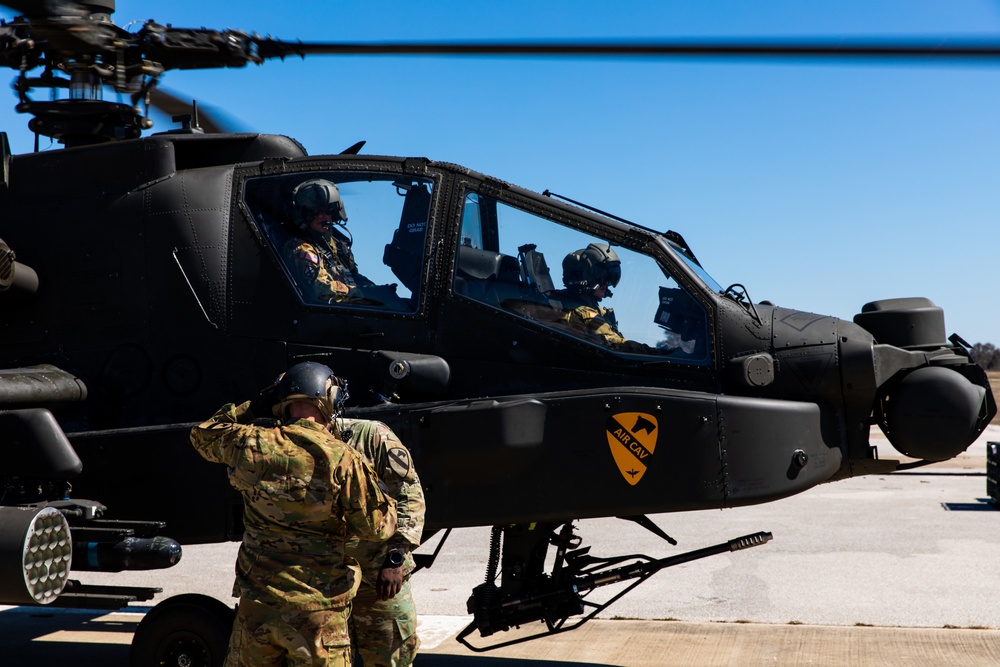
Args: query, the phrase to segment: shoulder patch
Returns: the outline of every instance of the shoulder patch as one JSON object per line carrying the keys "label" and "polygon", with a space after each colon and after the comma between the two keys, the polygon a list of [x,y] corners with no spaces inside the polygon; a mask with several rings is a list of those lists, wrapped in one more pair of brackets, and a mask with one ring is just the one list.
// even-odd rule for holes
{"label": "shoulder patch", "polygon": [[411,477],[412,469],[412,464],[408,450],[402,447],[390,447],[387,452],[387,463],[390,470],[401,479],[405,480]]}
{"label": "shoulder patch", "polygon": [[306,261],[312,264],[319,264],[319,258],[317,254],[313,252],[309,246],[300,246],[295,249],[295,255],[298,259]]}

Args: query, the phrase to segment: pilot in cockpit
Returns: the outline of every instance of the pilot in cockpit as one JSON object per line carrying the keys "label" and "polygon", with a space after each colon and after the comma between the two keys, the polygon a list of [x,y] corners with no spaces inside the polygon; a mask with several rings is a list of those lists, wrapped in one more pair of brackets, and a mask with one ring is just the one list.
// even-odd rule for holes
{"label": "pilot in cockpit", "polygon": [[696,345],[695,334],[705,321],[702,312],[682,289],[660,288],[660,307],[656,314],[656,320],[667,337],[654,348],[643,343],[625,338],[619,330],[614,310],[600,305],[601,300],[614,296],[610,288],[617,286],[622,276],[621,261],[609,244],[590,243],[586,248],[569,253],[563,260],[563,281],[566,289],[549,292],[549,299],[561,307],[561,323],[575,332],[600,340],[609,346],[623,351],[647,354],[694,354]]}
{"label": "pilot in cockpit", "polygon": [[607,244],[590,243],[586,248],[569,253],[563,260],[563,282],[566,289],[549,292],[550,300],[558,303],[562,309],[561,322],[569,328],[585,335],[602,339],[606,343],[614,347],[626,347],[641,346],[641,351],[649,351],[648,346],[628,340],[619,332],[613,309],[601,306],[599,302],[613,295],[610,288],[618,285],[621,278],[621,262],[614,250]]}
{"label": "pilot in cockpit", "polygon": [[[330,303],[342,302],[357,299],[359,288],[375,284],[359,273],[351,248],[353,241],[346,227],[347,215],[336,184],[326,179],[312,179],[299,184],[292,192],[291,224],[298,230],[298,236],[286,241],[284,254],[309,300]],[[335,225],[343,229],[335,229]]]}

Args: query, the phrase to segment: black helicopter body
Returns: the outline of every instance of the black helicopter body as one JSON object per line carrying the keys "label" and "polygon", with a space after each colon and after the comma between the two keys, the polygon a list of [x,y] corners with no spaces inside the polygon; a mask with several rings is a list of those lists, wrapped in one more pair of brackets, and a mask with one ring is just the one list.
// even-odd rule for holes
{"label": "black helicopter body", "polygon": [[[697,295],[717,311],[712,346],[773,355],[776,325],[780,371],[766,387],[726,371],[727,363],[691,365],[649,355],[629,355],[454,292],[459,217],[466,192],[489,191],[530,211],[571,220],[584,229],[601,229],[605,240],[658,249],[657,260],[684,275],[663,238],[450,165],[415,159],[344,156],[305,157],[294,141],[273,135],[164,135],[145,139],[12,157],[1,235],[41,277],[37,295],[11,307],[1,361],[6,369],[54,366],[87,388],[86,397],[53,406],[87,472],[74,482],[74,492],[123,509],[144,497],[142,516],[166,520],[172,536],[187,542],[238,538],[240,499],[227,492],[223,472],[197,458],[186,440],[188,428],[227,401],[245,400],[298,358],[320,359],[348,378],[357,413],[392,424],[412,449],[428,491],[430,528],[482,525],[482,509],[466,498],[510,498],[486,503],[493,524],[606,516],[608,504],[592,488],[627,491],[614,512],[627,515],[758,503],[790,495],[832,477],[851,456],[840,435],[853,429],[856,449],[866,455],[872,395],[852,406],[841,398],[840,358],[857,346],[871,359],[871,336],[851,323],[764,306],[755,315],[731,298],[703,292]],[[305,304],[239,194],[245,182],[267,172],[268,166],[301,181],[311,175],[364,172],[430,178],[441,193],[426,212],[421,301],[411,312]],[[643,452],[649,471],[641,484],[628,485],[608,449],[608,420],[618,413],[653,414],[660,424],[655,451]],[[397,404],[376,400],[393,381],[390,366],[397,359],[428,367],[431,379],[411,390],[402,379]],[[811,459],[797,474],[787,474],[797,450]],[[138,465],[158,470],[155,479],[130,474]],[[60,179],[57,172],[88,174],[86,179]],[[384,230],[387,242],[397,227],[394,219]],[[52,182],[68,182],[53,199]],[[209,500],[225,496],[228,506]]]}
{"label": "black helicopter body", "polygon": [[[971,445],[996,413],[986,377],[957,336],[946,338],[942,311],[924,298],[872,301],[852,322],[752,301],[741,285],[718,286],[680,234],[653,230],[551,195],[533,192],[453,164],[412,157],[343,154],[311,156],[293,138],[262,134],[203,134],[196,126],[133,139],[106,136],[107,106],[95,137],[82,135],[78,100],[57,133],[69,148],[12,156],[3,141],[0,193],[0,332],[0,421],[18,450],[0,468],[4,508],[55,508],[68,517],[74,548],[102,542],[101,554],[71,557],[75,570],[167,566],[177,559],[147,542],[154,565],[113,556],[134,533],[162,533],[184,544],[239,539],[243,504],[220,469],[201,460],[187,442],[190,429],[225,403],[250,399],[289,365],[305,358],[325,363],[350,382],[351,415],[388,423],[412,451],[427,498],[427,534],[462,526],[493,526],[504,533],[504,579],[499,588],[478,590],[469,604],[482,635],[538,619],[554,629],[585,605],[577,593],[605,583],[570,535],[572,521],[589,517],[624,516],[649,527],[648,514],[757,504],[788,496],[829,480],[896,469],[900,461],[879,459],[868,434],[877,423],[901,453],[920,462],[946,460]],[[356,285],[347,301],[321,300],[296,268],[290,249],[315,240],[296,224],[291,195],[296,186],[314,178],[337,183],[349,218],[339,233],[356,258]],[[608,328],[597,331],[573,323],[578,304],[561,281],[565,259],[595,244],[616,252],[622,270],[616,298],[590,308]],[[0,603],[58,602],[74,590],[42,600],[27,594],[16,577],[0,581]],[[552,543],[569,564],[565,572],[544,573],[545,549]],[[5,514],[0,533],[13,542],[31,532]],[[62,124],[65,108],[42,107],[39,119]],[[674,561],[612,576],[641,579]],[[79,604],[95,604],[98,596],[82,587]]]}
{"label": "black helicopter body", "polygon": [[[875,460],[867,439],[873,416],[892,385],[918,368],[948,368],[956,386],[980,386],[975,414],[965,415],[958,440],[927,456],[947,459],[974,439],[989,416],[981,373],[934,328],[940,311],[922,302],[873,314],[899,319],[900,347],[879,343],[857,323],[746,301],[709,289],[685,260],[683,239],[619,222],[462,168],[425,159],[346,155],[307,157],[293,139],[270,135],[162,134],[147,138],[9,157],[0,235],[40,277],[36,294],[9,293],[1,364],[11,372],[54,367],[87,389],[68,400],[55,396],[51,406],[85,465],[74,492],[94,496],[128,518],[158,517],[184,542],[237,538],[239,498],[227,492],[223,473],[196,457],[185,439],[189,428],[224,402],[246,400],[297,358],[321,359],[349,379],[356,413],[390,422],[412,449],[427,488],[431,529],[749,505],[790,495],[832,478],[891,468],[896,463]],[[699,364],[667,354],[625,352],[459,290],[462,211],[471,193],[648,256],[687,291],[707,316],[707,351]],[[247,185],[268,180],[299,182],[318,176],[431,184],[434,193],[418,215],[418,288],[405,306],[312,304],[302,297],[250,201]],[[607,440],[615,414],[655,415],[659,432],[641,454],[649,470],[639,484],[630,485],[616,465]],[[520,301],[545,300],[537,287],[523,280],[516,257],[502,256],[515,264],[510,288]],[[407,219],[356,222],[381,231],[387,246]],[[411,365],[412,377],[392,378],[394,362]],[[909,340],[914,323],[938,338]],[[900,448],[934,449],[936,442],[903,443]],[[157,470],[155,477],[134,475],[136,468]],[[503,283],[491,274],[482,282]]]}

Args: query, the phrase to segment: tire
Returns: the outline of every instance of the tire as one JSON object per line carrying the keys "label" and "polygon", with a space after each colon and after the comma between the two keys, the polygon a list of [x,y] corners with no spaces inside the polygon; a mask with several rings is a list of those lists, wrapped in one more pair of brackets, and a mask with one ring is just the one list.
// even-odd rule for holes
{"label": "tire", "polygon": [[235,617],[235,612],[217,599],[197,594],[185,594],[169,598],[156,605],[137,626],[131,647],[130,667],[222,667],[225,660],[230,635]]}

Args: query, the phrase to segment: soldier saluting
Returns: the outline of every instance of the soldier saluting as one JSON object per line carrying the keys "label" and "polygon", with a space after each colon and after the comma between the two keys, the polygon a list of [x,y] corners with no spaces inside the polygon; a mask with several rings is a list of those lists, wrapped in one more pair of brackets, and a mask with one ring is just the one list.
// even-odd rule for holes
{"label": "soldier saluting", "polygon": [[[206,460],[227,464],[230,483],[243,495],[245,530],[236,565],[234,592],[240,599],[225,667],[305,665],[351,667],[352,653],[348,621],[351,602],[362,580],[358,562],[346,555],[346,543],[353,538],[383,542],[395,533],[397,522],[395,502],[381,491],[375,474],[357,451],[333,436],[329,429],[341,408],[345,384],[327,367],[314,361],[294,365],[251,402],[224,405],[212,418],[193,429],[190,437],[195,448]],[[255,417],[279,416],[278,426],[254,426]]]}

